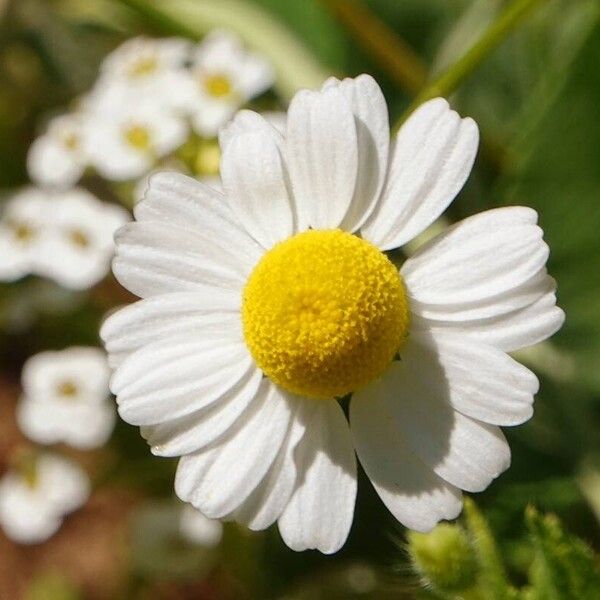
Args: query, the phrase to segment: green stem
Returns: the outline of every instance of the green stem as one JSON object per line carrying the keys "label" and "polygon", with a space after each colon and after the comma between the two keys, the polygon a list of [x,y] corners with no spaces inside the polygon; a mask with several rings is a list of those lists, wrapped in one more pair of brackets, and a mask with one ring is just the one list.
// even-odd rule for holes
{"label": "green stem", "polygon": [[361,0],[322,0],[323,4],[327,7],[350,32],[356,40],[387,74],[395,82],[412,95],[417,94],[423,87],[427,78],[427,68],[421,59],[409,45],[402,39],[381,19],[376,15]]}
{"label": "green stem", "polygon": [[440,96],[446,97],[452,93],[464,79],[471,75],[484,60],[508,35],[515,27],[525,19],[528,13],[543,0],[512,0],[497,20],[489,26],[479,39],[460,59],[437,78],[431,82],[422,90],[409,108],[394,126],[394,132],[396,132],[412,111],[422,103],[432,98]]}

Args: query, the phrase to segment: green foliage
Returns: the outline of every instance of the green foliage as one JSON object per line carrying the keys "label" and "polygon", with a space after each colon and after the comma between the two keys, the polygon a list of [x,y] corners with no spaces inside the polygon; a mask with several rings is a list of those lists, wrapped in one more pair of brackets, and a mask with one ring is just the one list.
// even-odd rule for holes
{"label": "green foliage", "polygon": [[525,514],[527,527],[530,533],[535,552],[535,558],[531,568],[531,587],[525,595],[526,600],[593,600],[600,597],[600,572],[597,567],[597,562],[590,548],[580,540],[566,533],[555,515],[542,515],[533,507],[528,507]]}
{"label": "green foliage", "polygon": [[408,549],[414,567],[424,581],[434,589],[442,593],[459,593],[469,590],[475,582],[478,570],[476,557],[470,542],[462,526],[451,524],[439,524],[431,533],[408,532],[407,536],[409,544]]}
{"label": "green foliage", "polygon": [[23,600],[82,600],[83,597],[78,589],[70,579],[57,571],[50,570],[41,573],[34,577],[25,593]]}

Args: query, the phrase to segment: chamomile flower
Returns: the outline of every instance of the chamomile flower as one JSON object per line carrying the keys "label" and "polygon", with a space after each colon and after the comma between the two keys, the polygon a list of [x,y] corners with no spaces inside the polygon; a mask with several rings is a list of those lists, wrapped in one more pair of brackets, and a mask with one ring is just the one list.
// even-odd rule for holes
{"label": "chamomile flower", "polygon": [[184,539],[193,544],[210,548],[218,545],[222,537],[223,527],[219,520],[209,519],[191,505],[187,504],[182,507],[180,518],[180,533]]}
{"label": "chamomile flower", "polygon": [[166,113],[150,103],[124,105],[119,111],[107,111],[91,112],[88,120],[86,140],[88,145],[87,149],[91,165],[105,178],[111,180],[131,180],[142,176],[152,169],[158,160],[176,149],[188,138],[188,124],[180,117],[172,113]]}
{"label": "chamomile flower", "polygon": [[192,44],[186,40],[178,38],[154,39],[143,37],[138,37],[125,42],[105,58],[100,69],[100,75],[93,90],[88,97],[86,103],[96,109],[101,105],[103,109],[118,109],[125,98],[136,103],[141,97],[146,102],[165,109],[188,110],[194,101],[196,95],[195,84],[187,68]]}
{"label": "chamomile flower", "polygon": [[83,137],[83,116],[77,113],[57,117],[51,120],[45,133],[36,139],[30,147],[27,159],[28,172],[32,180],[38,185],[47,187],[66,188],[70,187],[76,183],[84,172],[87,162]]}
{"label": "chamomile flower", "polygon": [[8,537],[19,543],[31,544],[45,541],[58,531],[66,515],[76,510],[87,501],[90,491],[89,479],[84,471],[73,462],[54,454],[44,454],[37,457],[30,457],[17,469],[10,471],[0,479],[0,525]]}
{"label": "chamomile flower", "polygon": [[49,254],[45,260],[44,274],[52,278],[62,286],[73,289],[86,289],[94,285],[106,275],[114,250],[113,236],[115,231],[130,219],[129,213],[120,206],[102,202],[92,194],[82,189],[73,189],[59,194],[52,198],[50,227],[51,235],[49,246]]}
{"label": "chamomile flower", "polygon": [[[174,485],[178,495],[210,518],[234,519],[260,530],[277,521],[283,540],[295,551],[314,547],[328,554],[342,547],[352,524],[356,492],[356,454],[384,504],[404,526],[423,531],[460,513],[461,490],[482,491],[510,464],[510,450],[498,425],[516,425],[530,418],[538,383],[535,375],[506,353],[547,338],[560,327],[564,314],[555,305],[555,282],[546,274],[547,249],[533,209],[510,207],[487,211],[458,223],[425,244],[398,268],[384,254],[416,237],[444,211],[468,178],[478,146],[477,124],[451,110],[444,99],[433,99],[416,110],[390,144],[387,107],[380,89],[370,76],[328,81],[320,92],[302,91],[291,101],[284,136],[258,115],[243,110],[221,136],[223,194],[181,175],[154,175],[144,200],[135,209],[136,220],[119,231],[113,271],[122,284],[143,299],[111,316],[101,329],[115,374],[111,382],[123,420],[138,426],[157,456],[181,456]],[[350,397],[349,422],[337,399]]]}
{"label": "chamomile flower", "polygon": [[196,83],[197,95],[192,114],[192,122],[194,129],[198,134],[206,136],[215,136],[222,125],[228,122],[237,110],[249,100],[264,92],[273,84],[274,76],[271,66],[265,59],[246,50],[239,39],[232,34],[222,31],[215,31],[205,37],[193,54],[191,72]]}
{"label": "chamomile flower", "polygon": [[0,279],[6,281],[17,280],[30,273],[45,273],[50,239],[48,221],[51,216],[51,210],[48,194],[40,189],[29,187],[13,195],[5,204],[0,221]]}
{"label": "chamomile flower", "polygon": [[105,354],[100,349],[91,347],[73,347],[59,352],[43,352],[30,357],[23,367],[22,378],[23,396],[17,408],[17,420],[22,431],[30,439],[42,444],[51,444],[61,442],[80,449],[89,449],[99,447],[105,444],[113,430],[115,421],[115,411],[109,399],[108,379],[109,372]]}

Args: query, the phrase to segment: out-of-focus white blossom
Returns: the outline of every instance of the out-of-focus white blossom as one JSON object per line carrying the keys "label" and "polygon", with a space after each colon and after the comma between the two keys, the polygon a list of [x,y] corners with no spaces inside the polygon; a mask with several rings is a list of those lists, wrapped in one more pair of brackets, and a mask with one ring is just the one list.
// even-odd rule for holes
{"label": "out-of-focus white blossom", "polygon": [[200,135],[215,136],[221,126],[228,122],[236,111],[249,100],[266,91],[274,82],[274,73],[269,63],[262,57],[246,50],[243,46],[240,39],[230,33],[222,31],[216,31],[206,36],[193,53],[191,70],[196,83],[197,97],[191,117],[194,130]]}
{"label": "out-of-focus white blossom", "polygon": [[137,103],[141,98],[145,102],[168,109],[183,110],[188,111],[195,98],[195,85],[187,67],[192,46],[189,41],[179,38],[153,39],[138,37],[127,41],[106,57],[101,66],[100,75],[93,90],[87,99],[88,107],[94,110],[120,110],[123,96],[128,95],[130,100]]}
{"label": "out-of-focus white blossom", "polygon": [[190,504],[186,504],[182,509],[180,519],[180,533],[189,543],[207,547],[216,547],[222,539],[223,527],[220,521],[207,518]]}
{"label": "out-of-focus white blossom", "polygon": [[39,185],[48,187],[67,188],[76,183],[84,172],[86,165],[85,145],[82,138],[83,134],[83,116],[78,113],[74,113],[57,117],[51,120],[45,133],[35,140],[29,150],[27,161],[28,172],[32,180]]}
{"label": "out-of-focus white blossom", "polygon": [[52,278],[65,287],[73,289],[88,289],[106,275],[113,252],[113,233],[130,218],[127,211],[118,206],[102,202],[90,193],[82,189],[51,193],[35,188],[27,188],[13,196],[6,205],[0,224],[0,280],[13,281],[31,273]]}
{"label": "out-of-focus white blossom", "polygon": [[47,454],[31,459],[20,469],[11,470],[0,479],[0,525],[8,537],[17,542],[27,544],[43,542],[52,536],[60,527],[65,516],[79,508],[87,501],[90,491],[89,479],[84,471],[71,461],[53,454]]}
{"label": "out-of-focus white blossom", "polygon": [[105,354],[100,349],[91,347],[73,347],[62,351],[52,352],[43,352],[33,356],[25,363],[22,374],[23,396],[17,408],[17,420],[22,431],[31,440],[44,444],[63,442],[71,446],[82,449],[96,448],[105,444],[113,430],[115,421],[115,410],[109,399],[109,371]]}
{"label": "out-of-focus white blossom", "polygon": [[53,199],[51,253],[46,273],[64,287],[76,289],[86,289],[96,284],[106,275],[114,249],[113,236],[116,230],[130,219],[129,213],[120,206],[103,202],[84,189],[74,189],[63,193]]}
{"label": "out-of-focus white blossom", "polygon": [[154,105],[145,102],[140,105],[130,104],[119,111],[98,112],[90,116],[87,125],[87,148],[92,166],[105,178],[111,180],[128,180],[140,177],[152,169],[158,159],[168,154],[184,143],[188,135],[188,124],[174,113],[166,112]]}
{"label": "out-of-focus white blossom", "polygon": [[48,195],[42,191],[35,188],[29,187],[17,193],[6,203],[0,223],[0,279],[6,281],[12,281],[20,278],[29,273],[39,273],[45,270],[45,261],[48,254],[49,240],[48,222],[50,205],[48,201]]}

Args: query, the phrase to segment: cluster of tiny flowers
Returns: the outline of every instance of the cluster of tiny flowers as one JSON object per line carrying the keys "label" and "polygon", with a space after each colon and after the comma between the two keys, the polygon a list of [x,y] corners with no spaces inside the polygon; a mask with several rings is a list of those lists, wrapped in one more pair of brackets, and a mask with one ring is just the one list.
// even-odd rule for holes
{"label": "cluster of tiny flowers", "polygon": [[159,160],[169,155],[188,139],[191,129],[200,136],[213,137],[244,103],[267,90],[273,83],[273,70],[264,59],[246,50],[239,39],[229,33],[215,30],[197,45],[179,38],[153,39],[138,37],[126,42],[105,58],[100,68],[100,74],[92,90],[79,101],[75,112],[57,117],[50,121],[45,132],[33,144],[28,155],[28,168],[31,179],[42,186],[66,188],[75,184],[88,167],[108,180],[121,181],[138,179],[148,173]]}
{"label": "cluster of tiny flowers", "polygon": [[[24,435],[34,442],[44,445],[60,443],[79,449],[86,450],[100,447],[108,441],[115,424],[115,410],[109,399],[109,372],[106,356],[100,349],[92,347],[73,347],[57,352],[43,352],[33,356],[25,363],[22,373],[23,395],[17,407],[17,422]],[[19,543],[39,543],[51,537],[60,527],[65,516],[82,506],[89,498],[90,484],[87,474],[74,462],[54,453],[37,449],[24,452],[17,456],[12,469],[0,480],[0,524],[8,537]]]}
{"label": "cluster of tiny flowers", "polygon": [[0,224],[0,280],[13,281],[29,274],[41,275],[52,279],[62,286],[71,289],[85,289],[94,285],[107,274],[114,247],[113,236],[115,231],[130,219],[128,212],[119,206],[102,202],[88,191],[77,188],[66,191],[50,191],[39,188],[30,187],[14,194],[5,205]]}

